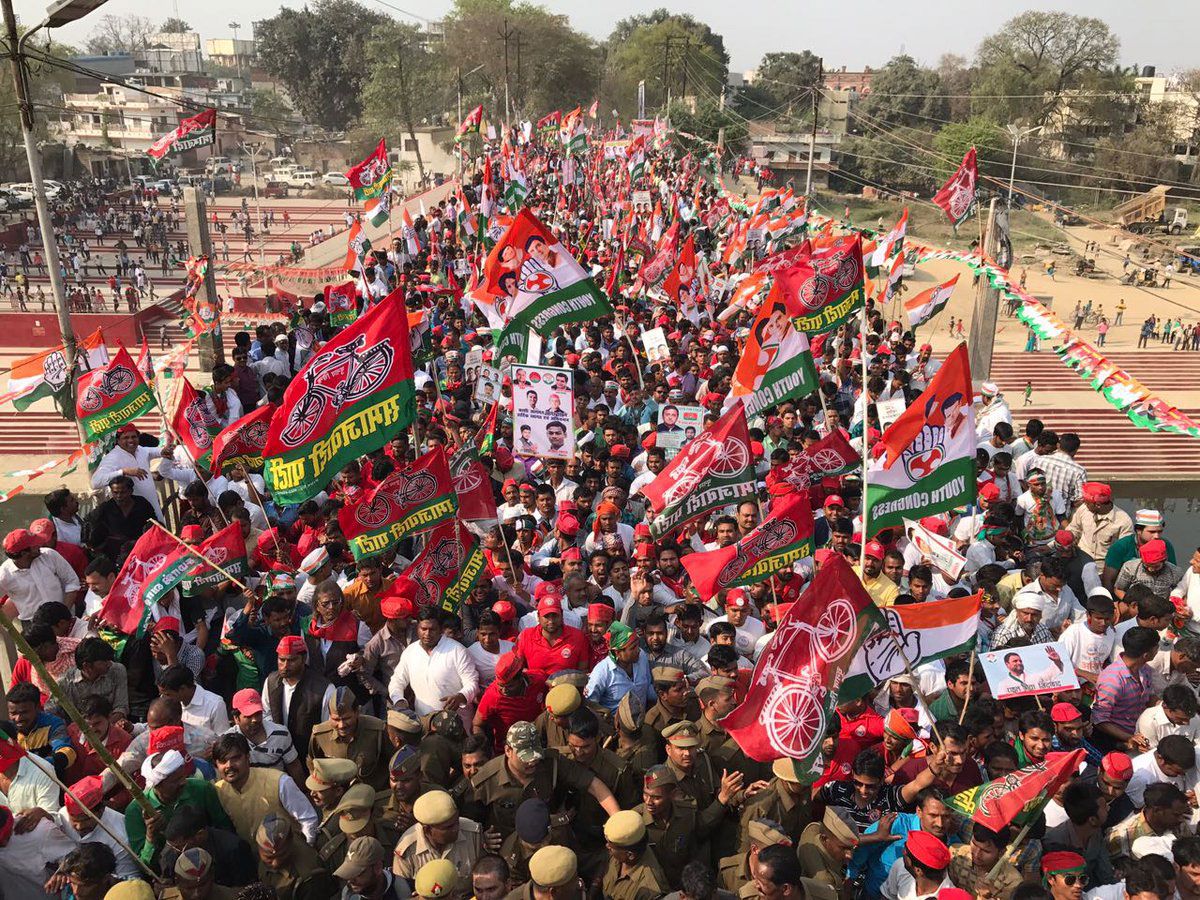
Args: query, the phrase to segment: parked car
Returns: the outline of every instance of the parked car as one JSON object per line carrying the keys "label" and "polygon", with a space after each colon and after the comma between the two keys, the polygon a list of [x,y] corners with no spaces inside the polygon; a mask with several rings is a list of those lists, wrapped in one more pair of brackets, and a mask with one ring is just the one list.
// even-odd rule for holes
{"label": "parked car", "polygon": [[319,173],[312,170],[298,170],[291,173],[287,179],[287,183],[291,186],[299,189],[314,188],[317,184],[320,177]]}
{"label": "parked car", "polygon": [[6,190],[16,201],[18,207],[26,208],[34,205],[34,198],[31,185],[29,186],[14,183],[6,186]]}
{"label": "parked car", "polygon": [[289,186],[287,182],[280,180],[274,180],[269,178],[265,181],[264,196],[267,198],[285,198],[288,196]]}
{"label": "parked car", "polygon": [[345,174],[337,172],[328,172],[323,175],[322,180],[325,185],[337,187],[348,187],[349,181]]}

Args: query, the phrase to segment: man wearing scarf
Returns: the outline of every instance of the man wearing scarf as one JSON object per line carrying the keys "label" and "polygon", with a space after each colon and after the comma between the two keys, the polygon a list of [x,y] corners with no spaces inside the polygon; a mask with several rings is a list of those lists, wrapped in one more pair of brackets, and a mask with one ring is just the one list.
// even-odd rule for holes
{"label": "man wearing scarf", "polygon": [[166,827],[176,810],[182,806],[191,806],[207,815],[210,826],[233,830],[232,825],[220,802],[217,792],[213,784],[197,777],[190,777],[195,768],[191,758],[176,748],[148,756],[141,768],[146,787],[146,796],[155,813],[147,820],[140,804],[131,802],[125,812],[126,831],[131,848],[145,864],[153,868],[165,842]]}
{"label": "man wearing scarf", "polygon": [[643,653],[634,631],[623,623],[615,622],[610,625],[606,638],[609,654],[593,668],[585,692],[585,698],[606,708],[611,712],[615,710],[627,694],[633,693],[640,702],[643,710],[652,705],[657,700],[653,687],[649,661]]}
{"label": "man wearing scarf", "polygon": [[1023,514],[1024,522],[1024,536],[1026,544],[1035,547],[1045,547],[1053,538],[1061,523],[1066,512],[1066,505],[1057,491],[1049,489],[1045,473],[1038,469],[1033,469],[1027,476],[1028,490],[1016,499],[1017,514]]}
{"label": "man wearing scarf", "polygon": [[923,755],[924,747],[916,748],[917,736],[915,729],[918,719],[918,711],[909,707],[890,710],[884,720],[884,733],[882,745],[882,754],[889,773],[894,773],[911,757]]}
{"label": "man wearing scarf", "polygon": [[329,580],[318,586],[315,592],[313,613],[303,625],[303,635],[307,649],[308,665],[320,672],[333,686],[350,688],[361,703],[369,701],[369,691],[353,671],[344,665],[350,656],[360,651],[372,636],[366,625],[358,619],[346,604],[341,588],[335,581]]}

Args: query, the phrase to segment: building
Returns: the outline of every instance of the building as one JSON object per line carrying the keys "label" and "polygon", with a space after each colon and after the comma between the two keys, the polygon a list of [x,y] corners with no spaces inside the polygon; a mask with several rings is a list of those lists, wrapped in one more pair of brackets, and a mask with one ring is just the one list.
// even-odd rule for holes
{"label": "building", "polygon": [[137,71],[156,73],[203,73],[204,65],[200,35],[195,32],[164,32],[151,35],[147,38],[146,45],[134,53]]}
{"label": "building", "polygon": [[827,188],[829,173],[837,169],[832,157],[842,135],[823,128],[818,129],[814,142],[810,131],[777,123],[750,122],[747,127],[751,158],[774,173],[773,184],[780,186],[791,182],[799,190],[803,190],[806,181],[810,152],[813,157],[813,187]]}
{"label": "building", "polygon": [[391,155],[396,164],[394,178],[406,191],[419,183],[418,151],[426,176],[434,179],[452,176],[457,170],[457,160],[449,148],[453,146],[454,126],[416,126],[413,130],[415,140],[405,133],[398,147],[394,148]]}
{"label": "building", "polygon": [[869,94],[874,72],[869,66],[857,71],[849,71],[845,65],[833,70],[825,70],[823,74],[823,84],[828,89],[836,91],[848,91],[860,98]]}
{"label": "building", "polygon": [[231,69],[249,69],[254,61],[256,49],[256,42],[252,40],[221,38],[207,40],[205,47],[209,62],[215,65]]}

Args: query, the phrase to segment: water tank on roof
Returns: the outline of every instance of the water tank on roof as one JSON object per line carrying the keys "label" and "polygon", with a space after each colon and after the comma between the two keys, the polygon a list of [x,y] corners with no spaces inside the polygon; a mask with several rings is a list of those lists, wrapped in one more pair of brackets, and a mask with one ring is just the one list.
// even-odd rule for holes
{"label": "water tank on roof", "polygon": [[1141,76],[1147,78],[1151,78],[1155,76],[1156,72],[1156,66],[1144,66],[1142,69]]}

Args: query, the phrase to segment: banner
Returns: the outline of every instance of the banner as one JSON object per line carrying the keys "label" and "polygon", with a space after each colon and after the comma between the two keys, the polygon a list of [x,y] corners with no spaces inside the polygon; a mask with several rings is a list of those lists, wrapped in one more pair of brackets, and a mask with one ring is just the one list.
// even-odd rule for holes
{"label": "banner", "polygon": [[539,133],[552,133],[558,131],[561,117],[561,112],[556,110],[539,119],[535,127]]}
{"label": "banner", "polygon": [[684,445],[694,439],[703,429],[704,418],[707,412],[704,407],[694,406],[680,406],[673,404],[662,405],[659,415],[660,420],[655,429],[655,446],[666,450],[666,456],[668,460],[675,458]]}
{"label": "banner", "polygon": [[271,421],[264,455],[266,479],[278,504],[298,504],[318,493],[347,462],[376,450],[415,419],[415,391],[409,345],[408,321],[402,291],[394,291],[321,348],[287,386],[281,407]]}
{"label": "banner", "polygon": [[144,632],[145,613],[190,576],[195,580],[203,579],[207,587],[229,580],[227,576],[206,563],[215,563],[235,578],[244,578],[247,568],[245,539],[239,523],[233,522],[197,546],[186,548],[175,542],[174,547],[164,560],[146,574],[139,593],[139,601],[142,605],[142,614],[137,634]]}
{"label": "banner", "polygon": [[[245,540],[238,523],[234,523],[215,534],[201,545],[201,554],[207,562],[214,563],[238,580],[244,580],[249,572]],[[225,574],[204,563],[200,563],[187,572],[181,582],[180,589],[184,597],[195,596],[228,580]]]}
{"label": "banner", "polygon": [[572,424],[574,401],[572,370],[513,364],[512,368],[513,452],[518,455],[569,460],[575,453],[575,432]]}
{"label": "banner", "polygon": [[639,271],[639,276],[645,286],[650,287],[656,286],[663,282],[671,268],[676,258],[678,243],[679,222],[677,218],[660,239],[653,254],[645,259]]}
{"label": "banner", "polygon": [[786,400],[807,396],[818,389],[819,383],[807,336],[793,326],[788,314],[788,307],[777,285],[763,304],[747,338],[741,357],[733,375],[725,402],[725,409],[741,398],[747,417],[752,417]]}
{"label": "banner", "polygon": [[806,494],[792,493],[776,499],[768,516],[755,528],[735,543],[709,552],[688,554],[681,559],[702,602],[706,602],[720,591],[763,581],[799,560],[812,555],[813,513]]}
{"label": "banner", "polygon": [[109,363],[102,368],[86,373],[79,378],[76,388],[76,415],[84,430],[85,439],[90,441],[109,433],[130,422],[157,405],[153,393],[123,345],[119,343],[117,353]]}
{"label": "banner", "polygon": [[366,491],[358,502],[349,502],[338,511],[338,521],[356,560],[377,556],[397,544],[404,536],[428,530],[455,516],[458,506],[457,495],[444,450],[437,446],[403,469],[394,471],[376,486]]}
{"label": "banner", "polygon": [[357,293],[356,286],[353,280],[336,286],[326,285],[323,291],[330,323],[335,328],[344,328],[354,322],[357,315]]}
{"label": "banner", "polygon": [[976,495],[975,462],[976,449],[972,385],[966,343],[961,343],[946,359],[922,394],[884,433],[881,442],[886,452],[871,462],[866,488],[867,512],[864,523],[864,534],[873,535],[886,528],[902,527],[906,518],[916,519],[973,503]]}
{"label": "banner", "polygon": [[942,208],[955,228],[968,218],[975,206],[978,176],[976,149],[972,146],[967,152],[959,168],[932,198],[933,203]]}
{"label": "banner", "polygon": [[[663,290],[675,304],[693,305],[703,296],[699,281],[699,274],[694,246],[694,234],[689,234],[674,265],[663,283]],[[681,301],[681,292],[685,295]]]}
{"label": "banner", "polygon": [[866,640],[848,671],[841,692],[841,702],[848,702],[862,696],[869,690],[906,671],[905,656],[914,667],[951,656],[970,653],[976,643],[982,593],[968,596],[890,607],[882,610],[885,626]]}
{"label": "banner", "polygon": [[1052,752],[1046,755],[1045,760],[963,792],[943,798],[947,806],[978,824],[997,832],[1009,825],[1022,826],[1040,814],[1043,808],[1065,783],[1076,775],[1087,753],[1083,747],[1069,752]]}
{"label": "banner", "polygon": [[215,144],[216,119],[217,113],[216,109],[208,109],[194,116],[182,120],[177,128],[156,140],[146,151],[154,160],[160,160],[165,156],[178,154],[200,147]]}
{"label": "banner", "polygon": [[183,377],[178,394],[178,402],[171,419],[171,429],[188,452],[198,469],[210,469],[213,439],[223,430],[207,395],[196,392],[188,380]]}
{"label": "banner", "polygon": [[211,472],[225,474],[236,466],[241,466],[248,472],[262,472],[264,467],[263,456],[272,417],[278,408],[267,403],[250,412],[220,431],[212,440]]}
{"label": "banner", "polygon": [[956,274],[952,279],[928,289],[904,302],[905,310],[911,327],[914,328],[930,320],[942,310],[950,300],[960,275]]}
{"label": "banner", "polygon": [[525,360],[529,331],[545,336],[560,325],[599,319],[613,313],[611,305],[588,273],[533,215],[526,207],[513,216],[513,223],[489,254],[484,269],[486,290],[491,294],[510,298],[508,310],[510,321],[497,340],[495,361],[508,357]]}
{"label": "banner", "polygon": [[122,566],[112,587],[103,601],[99,617],[126,635],[137,634],[142,623],[145,607],[141,597],[141,587],[148,575],[167,561],[169,555],[179,546],[172,536],[157,528],[152,527],[138,538]]}
{"label": "banner", "polygon": [[465,521],[493,520],[498,518],[495,496],[492,490],[492,480],[487,469],[481,464],[478,451],[472,443],[465,443],[457,448],[449,460],[449,465],[459,506],[459,516]]}
{"label": "banner", "polygon": [[864,306],[865,298],[861,237],[856,234],[837,238],[830,246],[817,250],[791,267],[775,272],[776,285],[781,291],[796,328],[810,335],[824,333],[838,328]]}
{"label": "banner", "polygon": [[1079,689],[1080,685],[1068,651],[1060,642],[1054,642],[992,650],[979,656],[992,696],[999,700]]}
{"label": "banner", "polygon": [[954,542],[925,528],[919,523],[906,518],[904,522],[905,529],[923,559],[929,559],[931,564],[948,575],[951,582],[956,582],[965,565],[965,557],[959,553]]}
{"label": "banner", "polygon": [[[3,399],[11,400],[15,409],[23,412],[36,401],[56,396],[67,387],[71,379],[67,369],[64,347],[60,345],[36,354],[13,361],[8,377],[8,392]],[[77,361],[81,370],[91,370],[101,368],[109,362],[108,348],[105,344],[102,329],[97,328],[95,332],[76,344]]]}
{"label": "banner", "polygon": [[836,555],[819,569],[809,586],[783,615],[772,640],[767,644],[755,666],[745,700],[720,723],[748,757],[765,763],[785,756],[795,760],[796,772],[804,783],[814,783],[826,770],[821,747],[838,705],[842,681],[862,642],[883,625],[880,612],[847,562]]}
{"label": "banner", "polygon": [[417,583],[417,606],[432,605],[457,614],[463,602],[487,571],[487,560],[478,540],[469,530],[452,521],[440,525],[429,534],[425,546],[414,562],[403,574]]}
{"label": "banner", "polygon": [[364,230],[360,221],[356,218],[352,223],[347,234],[347,249],[343,267],[348,271],[352,271],[361,267],[365,256],[370,250],[372,245]]}
{"label": "banner", "polygon": [[654,480],[641,489],[655,514],[650,526],[652,534],[658,539],[714,510],[754,496],[755,467],[743,405],[738,402],[682,449]]}

